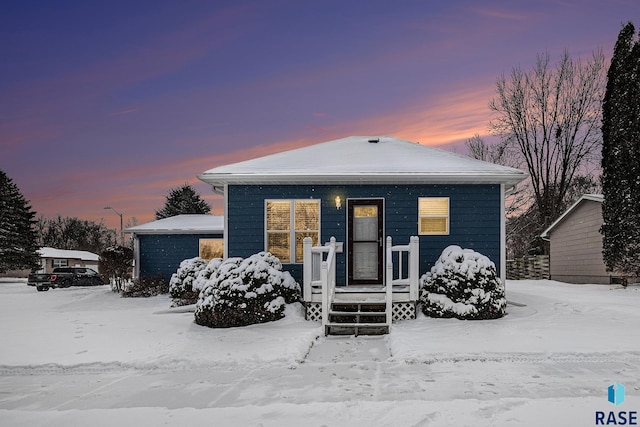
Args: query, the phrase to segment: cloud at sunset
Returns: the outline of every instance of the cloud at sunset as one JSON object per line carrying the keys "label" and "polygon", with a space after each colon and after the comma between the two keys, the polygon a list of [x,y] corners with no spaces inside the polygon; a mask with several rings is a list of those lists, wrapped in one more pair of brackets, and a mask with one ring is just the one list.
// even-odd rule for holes
{"label": "cloud at sunset", "polygon": [[119,226],[118,217],[102,208],[110,204],[129,218],[150,221],[170,189],[188,182],[220,213],[223,201],[195,176],[210,168],[351,135],[388,135],[430,145],[457,146],[475,134],[486,135],[490,114],[488,103],[495,91],[495,79],[515,66],[529,67],[538,51],[584,53],[603,46],[609,56],[622,22],[640,15],[640,3],[615,1],[578,8],[570,2],[545,0],[539,3],[490,2],[415,2],[400,8],[390,2],[372,1],[367,7],[301,2],[205,2],[186,5],[167,2],[126,4],[45,5],[36,10],[17,3],[0,18],[0,36],[13,42],[2,46],[3,60],[0,79],[0,167],[12,177],[39,214],[50,216],[58,214],[96,220],[104,218],[111,227]]}

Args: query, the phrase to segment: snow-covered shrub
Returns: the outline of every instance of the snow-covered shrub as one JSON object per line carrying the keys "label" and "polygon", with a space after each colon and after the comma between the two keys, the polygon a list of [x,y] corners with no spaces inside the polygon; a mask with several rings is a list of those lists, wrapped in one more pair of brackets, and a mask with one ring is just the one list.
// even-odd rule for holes
{"label": "snow-covered shrub", "polygon": [[200,292],[206,285],[215,271],[217,271],[224,259],[219,258],[215,258],[210,260],[204,268],[197,273],[195,280],[193,280],[192,287],[194,291]]}
{"label": "snow-covered shrub", "polygon": [[485,256],[470,249],[462,249],[458,246],[453,245],[446,248],[430,271],[420,278],[421,290],[420,300],[424,314],[433,317],[442,317],[446,318],[455,317],[459,319],[495,319],[504,316],[506,305],[504,286],[497,275],[495,265]]}
{"label": "snow-covered shrub", "polygon": [[207,261],[199,257],[188,259],[182,261],[176,273],[173,274],[169,283],[169,291],[173,300],[173,304],[177,306],[192,304],[196,302],[198,297],[199,291],[193,289],[193,283],[198,273],[207,266]]}
{"label": "snow-covered shrub", "polygon": [[124,287],[121,294],[122,297],[149,297],[161,294],[165,294],[169,292],[169,284],[164,275],[151,275],[147,276],[144,276],[131,282]]}
{"label": "snow-covered shrub", "polygon": [[198,300],[195,313],[196,324],[212,327],[227,327],[242,326],[276,320],[284,317],[285,304],[298,301],[300,297],[300,287],[288,272],[282,270],[282,265],[278,258],[267,252],[262,252],[245,259],[239,258],[230,258],[221,262],[217,269],[213,271],[208,282],[204,285]]}

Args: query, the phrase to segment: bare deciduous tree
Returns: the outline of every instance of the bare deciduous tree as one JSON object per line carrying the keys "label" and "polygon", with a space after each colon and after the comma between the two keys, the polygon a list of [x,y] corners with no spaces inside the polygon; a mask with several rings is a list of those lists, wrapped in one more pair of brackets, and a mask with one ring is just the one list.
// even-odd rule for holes
{"label": "bare deciduous tree", "polygon": [[489,104],[495,118],[490,123],[490,132],[501,137],[502,143],[518,151],[529,174],[532,193],[538,212],[538,231],[542,231],[561,214],[565,206],[566,197],[574,179],[592,162],[597,160],[601,145],[600,123],[602,98],[604,93],[605,75],[604,54],[600,51],[595,52],[590,61],[583,63],[579,60],[573,60],[565,50],[556,67],[552,67],[549,53],[538,55],[535,66],[528,72],[519,67],[513,68],[509,77],[501,76],[497,81],[497,95]]}
{"label": "bare deciduous tree", "polygon": [[[487,143],[479,134],[475,134],[474,136],[466,140],[465,144],[469,152],[469,156],[476,159],[515,168],[520,168],[522,162],[518,154],[505,140],[494,144]],[[507,196],[506,205],[506,213],[507,217],[521,213],[526,207],[530,200],[530,187],[526,181],[518,185],[516,189],[510,191]]]}
{"label": "bare deciduous tree", "polygon": [[61,217],[59,214],[56,218],[48,219],[41,215],[38,217],[34,228],[37,234],[37,242],[40,247],[44,246],[48,246],[60,249],[75,250],[85,250],[99,254],[106,248],[116,243],[116,232],[106,226],[103,220],[98,223],[87,220],[82,220],[76,217]]}

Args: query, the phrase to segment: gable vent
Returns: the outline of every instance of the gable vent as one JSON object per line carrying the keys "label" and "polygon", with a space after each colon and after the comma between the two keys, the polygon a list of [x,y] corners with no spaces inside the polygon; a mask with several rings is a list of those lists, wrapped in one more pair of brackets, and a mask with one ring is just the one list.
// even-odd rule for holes
{"label": "gable vent", "polygon": [[372,138],[367,141],[370,143],[377,143],[379,142],[379,138]]}

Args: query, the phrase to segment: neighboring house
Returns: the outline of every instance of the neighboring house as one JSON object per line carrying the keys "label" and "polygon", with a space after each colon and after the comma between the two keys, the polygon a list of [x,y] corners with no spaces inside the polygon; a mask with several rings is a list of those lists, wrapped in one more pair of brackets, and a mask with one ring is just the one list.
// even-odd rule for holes
{"label": "neighboring house", "polygon": [[603,196],[590,194],[583,196],[542,233],[541,237],[550,242],[550,279],[571,283],[609,284],[617,277],[606,269],[602,256],[603,246],[603,238],[600,229],[603,223],[602,210]]}
{"label": "neighboring house", "polygon": [[[505,236],[504,195],[527,176],[520,170],[489,163],[395,138],[357,136],[332,141],[212,169],[199,175],[199,179],[211,185],[214,191],[224,194],[225,255],[245,257],[261,251],[271,251],[303,286],[303,296],[309,310],[320,316],[330,302],[321,307],[322,293],[320,256],[328,262],[329,286],[336,286],[335,295],[345,295],[348,290],[353,299],[371,298],[371,293],[385,292],[385,283],[393,282],[393,303],[408,303],[402,309],[415,314],[418,275],[428,271],[445,247],[454,244],[481,252],[494,262],[501,277],[505,278]],[[333,236],[337,242],[331,256],[326,245]],[[410,277],[403,279],[401,263],[408,267]],[[311,239],[305,261],[304,237]],[[416,236],[411,252],[408,247],[412,236]],[[387,249],[387,237],[393,240]],[[389,269],[397,279],[390,279]]]}
{"label": "neighboring house", "polygon": [[[87,267],[98,271],[99,255],[88,251],[68,250],[59,249],[48,247],[43,247],[38,250],[40,257],[40,268],[35,271],[38,273],[48,273],[52,272],[53,268],[60,267]],[[0,277],[5,277],[24,278],[28,277],[30,270],[11,270],[0,275]]]}
{"label": "neighboring house", "polygon": [[187,215],[179,215],[154,221],[126,229],[125,232],[131,234],[134,240],[134,278],[161,275],[168,279],[177,271],[181,261],[199,256],[206,259],[210,259],[224,256],[223,245],[224,221],[222,216],[203,214],[191,214]]}
{"label": "neighboring house", "polygon": [[68,250],[59,249],[48,247],[44,247],[39,250],[41,258],[41,268],[37,271],[40,273],[50,273],[55,267],[86,267],[98,271],[99,259],[99,255],[88,251]]}

